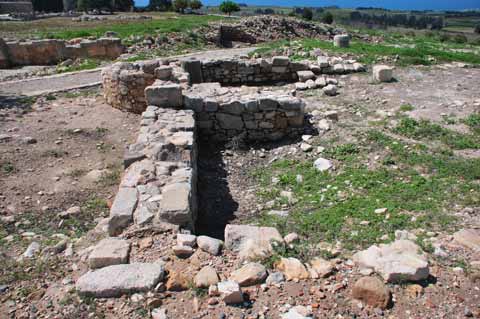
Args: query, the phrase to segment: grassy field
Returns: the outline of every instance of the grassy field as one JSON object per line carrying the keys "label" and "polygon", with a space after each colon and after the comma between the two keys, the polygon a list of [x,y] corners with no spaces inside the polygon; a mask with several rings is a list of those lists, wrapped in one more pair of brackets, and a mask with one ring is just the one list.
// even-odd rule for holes
{"label": "grassy field", "polygon": [[150,16],[154,16],[152,20],[137,21],[133,20],[127,21],[112,20],[100,21],[73,22],[71,18],[55,18],[45,19],[23,22],[0,22],[0,37],[31,38],[45,38],[68,39],[93,36],[98,37],[102,36],[106,31],[115,31],[123,40],[132,36],[138,36],[162,34],[167,34],[173,32],[184,32],[209,23],[209,22],[222,20],[226,18],[216,16],[206,15],[180,15],[173,13],[160,13],[146,13]]}
{"label": "grassy field", "polygon": [[[398,56],[397,65],[402,66],[415,64],[428,65],[438,62],[450,62],[455,61],[476,64],[480,64],[480,46],[461,43],[456,43],[456,37],[454,37],[443,43],[440,35],[432,33],[430,36],[413,36],[405,34],[395,33],[390,33],[370,30],[371,33],[378,35],[382,34],[385,38],[385,42],[380,44],[375,44],[354,40],[349,48],[340,48],[334,47],[331,41],[326,41],[314,39],[303,39],[296,41],[280,41],[267,44],[259,48],[256,52],[266,54],[282,47],[289,46],[297,48],[301,51],[309,52],[315,48],[319,48],[334,53],[350,53],[358,56],[361,62],[369,64],[373,63],[379,59],[388,56]],[[299,54],[296,59],[304,59]],[[466,49],[472,52],[459,52]]]}

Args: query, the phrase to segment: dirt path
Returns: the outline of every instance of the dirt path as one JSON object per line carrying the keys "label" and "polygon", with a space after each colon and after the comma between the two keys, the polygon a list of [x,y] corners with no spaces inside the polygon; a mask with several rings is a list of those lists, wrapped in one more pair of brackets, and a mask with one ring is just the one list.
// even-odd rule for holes
{"label": "dirt path", "polygon": [[[35,96],[74,89],[89,87],[101,84],[101,69],[83,71],[43,77],[33,78],[22,80],[12,81],[0,83],[0,95],[13,96]],[[194,57],[198,59],[227,58],[250,53],[256,48],[250,47],[249,48],[229,49],[214,50],[199,52],[178,56],[173,58],[186,59]]]}

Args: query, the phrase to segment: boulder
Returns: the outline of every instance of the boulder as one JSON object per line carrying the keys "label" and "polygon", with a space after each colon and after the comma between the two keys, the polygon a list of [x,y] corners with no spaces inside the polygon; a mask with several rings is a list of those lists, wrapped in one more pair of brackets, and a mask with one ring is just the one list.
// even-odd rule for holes
{"label": "boulder", "polygon": [[283,243],[283,239],[277,229],[272,227],[262,227],[246,225],[236,225],[228,224],[225,229],[225,246],[226,248],[235,252],[238,252],[244,243],[248,240],[252,240],[256,242],[265,242],[269,243],[273,241]]}
{"label": "boulder", "polygon": [[453,234],[455,235],[453,235],[455,241],[461,245],[467,248],[469,248],[475,251],[479,251],[480,253],[480,229],[463,229]]}
{"label": "boulder", "polygon": [[428,278],[429,274],[428,262],[426,256],[420,253],[421,251],[420,247],[408,240],[398,240],[390,244],[382,244],[378,246],[373,245],[366,250],[358,252],[353,256],[354,262],[361,268],[371,269],[382,275],[387,282],[393,282],[418,281]]}
{"label": "boulder", "polygon": [[205,266],[198,272],[194,278],[194,283],[197,288],[208,288],[212,285],[216,285],[219,281],[219,277],[217,273],[213,267],[209,266]]}
{"label": "boulder", "polygon": [[245,287],[246,286],[250,286],[263,283],[263,282],[267,277],[267,273],[266,268],[261,264],[252,262],[245,265],[239,269],[231,273],[229,280],[237,282],[241,286]]}
{"label": "boulder", "polygon": [[243,302],[243,295],[240,287],[239,284],[233,281],[223,281],[218,283],[218,291],[220,294],[223,300],[226,304],[238,304]]}
{"label": "boulder", "polygon": [[317,158],[319,159],[315,160],[314,165],[315,169],[321,172],[329,170],[333,168],[333,165],[331,161],[323,158]]}
{"label": "boulder", "polygon": [[120,264],[124,264],[128,263],[130,249],[131,245],[127,240],[116,238],[105,238],[98,243],[90,254],[88,258],[89,267],[92,269],[102,268],[103,267]]}
{"label": "boulder", "polygon": [[393,68],[390,67],[385,65],[375,65],[373,68],[373,77],[374,81],[381,82],[391,82],[393,79]]}
{"label": "boulder", "polygon": [[327,277],[332,274],[335,268],[334,267],[331,262],[319,257],[316,257],[310,261],[311,268],[319,277],[323,278]]}
{"label": "boulder", "polygon": [[329,84],[322,89],[325,95],[330,96],[335,96],[337,93],[337,87],[335,85],[331,84]]}
{"label": "boulder", "polygon": [[134,263],[132,264],[125,264],[109,266],[96,270],[90,271],[80,277],[77,281],[76,288],[80,295],[101,298],[118,297],[124,294],[147,291],[153,288],[157,283],[163,279],[164,273],[164,265],[161,263]]}
{"label": "boulder", "polygon": [[298,259],[290,257],[291,258],[281,258],[279,262],[276,263],[276,269],[282,272],[285,276],[287,280],[294,280],[307,279],[310,277],[309,273],[306,268]]}
{"label": "boulder", "polygon": [[205,236],[198,236],[197,239],[197,244],[200,249],[204,251],[209,253],[214,256],[219,255],[222,247],[222,241],[211,237]]}
{"label": "boulder", "polygon": [[355,283],[352,292],[353,299],[354,298],[364,302],[371,307],[385,309],[388,307],[390,299],[390,292],[388,288],[384,283],[377,278],[373,277],[362,277]]}

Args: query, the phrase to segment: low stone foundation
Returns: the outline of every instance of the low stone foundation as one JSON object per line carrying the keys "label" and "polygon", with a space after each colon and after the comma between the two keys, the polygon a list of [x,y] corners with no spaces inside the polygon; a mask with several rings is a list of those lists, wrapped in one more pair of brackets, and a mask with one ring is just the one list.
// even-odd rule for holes
{"label": "low stone foundation", "polygon": [[121,40],[117,38],[102,38],[97,40],[83,40],[79,43],[70,45],[62,40],[41,40],[22,42],[5,42],[1,40],[4,44],[0,46],[0,68],[6,68],[15,66],[34,65],[47,65],[56,64],[64,60],[68,59],[87,58],[114,59],[121,55],[124,51],[124,47],[121,43]]}
{"label": "low stone foundation", "polygon": [[126,169],[121,182],[119,191],[113,203],[107,225],[108,232],[111,236],[115,236],[132,223],[142,226],[152,223],[160,227],[178,225],[193,229],[197,213],[197,197],[196,193],[197,167],[197,153],[195,121],[193,111],[185,110],[163,109],[150,105],[142,115],[141,129],[137,141],[128,148],[125,155],[124,162]]}

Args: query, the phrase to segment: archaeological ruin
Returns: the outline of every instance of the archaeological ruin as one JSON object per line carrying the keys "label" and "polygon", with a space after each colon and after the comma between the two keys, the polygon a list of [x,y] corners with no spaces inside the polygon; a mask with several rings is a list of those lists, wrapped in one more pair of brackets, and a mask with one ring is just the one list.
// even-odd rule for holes
{"label": "archaeological ruin", "polygon": [[194,230],[197,219],[197,182],[198,139],[221,142],[237,139],[253,142],[278,141],[284,138],[294,138],[303,134],[305,126],[305,103],[292,92],[277,91],[261,88],[262,84],[297,83],[297,88],[304,84],[306,89],[323,88],[326,95],[331,95],[332,86],[336,93],[335,80],[325,77],[331,74],[343,74],[363,71],[365,67],[357,62],[335,58],[319,57],[314,63],[291,61],[288,57],[279,56],[269,59],[234,59],[199,61],[154,60],[134,63],[117,63],[102,71],[105,101],[112,106],[132,113],[142,113],[140,133],[135,143],[129,146],[124,158],[125,173],[111,210],[107,228],[110,235],[115,236],[132,223],[143,225],[153,222],[178,225]]}

